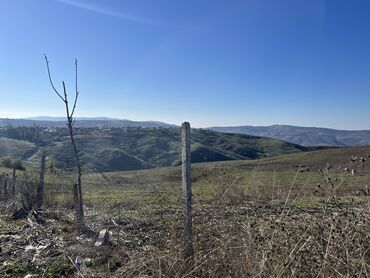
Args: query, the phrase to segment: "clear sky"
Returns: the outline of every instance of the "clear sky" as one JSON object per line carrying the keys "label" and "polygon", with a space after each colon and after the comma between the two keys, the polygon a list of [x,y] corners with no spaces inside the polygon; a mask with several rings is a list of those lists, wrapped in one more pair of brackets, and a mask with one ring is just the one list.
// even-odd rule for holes
{"label": "clear sky", "polygon": [[370,129],[370,0],[236,0],[230,1],[222,0],[131,0],[0,0],[0,117],[64,116],[63,103],[51,92],[42,53],[48,54],[55,82],[60,88],[61,80],[65,80],[69,89],[73,93],[74,57],[79,61],[80,98],[76,116],[104,116],[138,120],[158,120],[177,124],[189,120],[193,126],[290,124],[308,126],[319,126],[348,129]]}

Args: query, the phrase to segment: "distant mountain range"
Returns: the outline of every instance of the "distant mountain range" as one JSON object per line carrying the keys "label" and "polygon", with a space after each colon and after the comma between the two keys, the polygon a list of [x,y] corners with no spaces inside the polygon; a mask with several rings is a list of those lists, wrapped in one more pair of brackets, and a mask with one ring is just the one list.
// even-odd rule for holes
{"label": "distant mountain range", "polygon": [[[246,126],[237,126],[215,127],[207,128],[217,132],[230,133],[237,133],[255,136],[266,137],[277,139],[303,146],[359,146],[370,145],[370,130],[340,130],[327,128],[307,127],[303,127],[287,125],[257,126]],[[86,128],[94,128],[92,127],[107,128],[136,127],[157,127],[166,128],[177,127],[174,125],[157,121],[133,121],[125,119],[120,119],[105,117],[81,117],[76,119],[75,127]],[[19,127],[17,126],[32,127],[36,126],[45,127],[65,127],[66,121],[64,117],[55,117],[42,116],[22,119],[0,119],[0,127],[8,126]]]}
{"label": "distant mountain range", "polygon": [[362,146],[370,144],[370,130],[357,130],[353,131],[347,130],[340,130],[325,128],[292,126],[288,125],[273,125],[271,126],[246,126],[224,127],[213,127],[209,129],[219,132],[230,133],[237,133],[273,138],[293,143],[304,146]]}
{"label": "distant mountain range", "polygon": [[[157,121],[133,121],[125,119],[119,119],[103,117],[94,117],[88,118],[86,117],[76,118],[75,127],[88,128],[96,127],[109,128],[132,127],[160,127],[164,128],[175,127],[175,125],[165,123]],[[0,118],[0,126],[10,126],[17,127],[21,126],[28,127],[32,127],[36,126],[43,127],[66,127],[66,117],[57,117],[39,116],[41,117],[36,117],[21,119],[12,119]]]}
{"label": "distant mountain range", "polygon": [[[35,117],[31,117],[25,118],[26,120],[43,121],[65,121],[66,119],[66,117],[58,117],[42,116],[39,116]],[[117,121],[121,120],[128,121],[127,119],[122,119],[106,117],[79,117],[75,119],[81,120],[100,121]]]}

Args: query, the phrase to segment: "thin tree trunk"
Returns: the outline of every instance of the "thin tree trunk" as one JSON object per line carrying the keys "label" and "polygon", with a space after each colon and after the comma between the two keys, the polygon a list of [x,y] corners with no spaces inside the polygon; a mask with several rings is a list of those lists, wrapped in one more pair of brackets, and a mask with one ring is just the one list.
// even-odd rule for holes
{"label": "thin tree trunk", "polygon": [[76,165],[77,169],[77,203],[75,203],[76,208],[77,228],[80,232],[82,232],[84,228],[85,223],[84,218],[83,202],[82,193],[81,177],[82,173],[80,159],[78,151],[76,145],[73,132],[73,125],[71,117],[69,116],[69,112],[68,103],[66,103],[66,107],[68,123],[67,125],[69,129],[70,137],[72,143],[75,156]]}

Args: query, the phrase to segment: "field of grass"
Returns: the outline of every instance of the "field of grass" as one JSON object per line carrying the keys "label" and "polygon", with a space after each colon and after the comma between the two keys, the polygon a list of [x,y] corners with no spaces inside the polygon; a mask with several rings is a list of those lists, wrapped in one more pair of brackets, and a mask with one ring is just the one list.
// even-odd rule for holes
{"label": "field of grass", "polygon": [[[103,277],[325,277],[367,277],[370,270],[370,204],[369,199],[370,165],[350,162],[351,156],[366,157],[367,147],[357,148],[327,150],[246,161],[233,161],[192,164],[193,198],[194,264],[189,268],[182,258],[182,206],[181,167],[167,167],[138,171],[95,173],[88,173],[83,175],[83,186],[87,226],[96,232],[106,227],[111,233],[111,246],[99,248],[92,246],[94,237],[90,235],[79,236],[74,232],[73,207],[71,191],[75,176],[71,173],[48,172],[46,179],[46,208],[40,215],[47,220],[43,225],[30,216],[33,226],[26,220],[8,220],[7,215],[9,208],[2,206],[0,218],[0,241],[3,247],[0,259],[0,277],[23,277],[27,274],[37,274],[43,277],[64,276]],[[27,180],[37,181],[37,173],[28,172]],[[79,255],[83,261],[82,266],[77,267],[72,263]],[[347,168],[357,168],[356,174],[352,175],[343,169]],[[37,249],[23,252],[30,244]],[[37,246],[48,246],[39,250]],[[23,181],[21,172],[18,180]]]}

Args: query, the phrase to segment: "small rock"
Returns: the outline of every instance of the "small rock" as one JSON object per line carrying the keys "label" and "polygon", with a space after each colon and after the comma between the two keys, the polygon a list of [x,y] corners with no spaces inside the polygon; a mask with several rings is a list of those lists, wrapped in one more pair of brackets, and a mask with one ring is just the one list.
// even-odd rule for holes
{"label": "small rock", "polygon": [[37,248],[32,245],[29,245],[25,247],[25,252],[31,251],[35,251],[36,249]]}
{"label": "small rock", "polygon": [[94,246],[98,247],[106,245],[110,244],[109,243],[109,233],[107,229],[104,229],[100,231],[97,239],[94,245]]}
{"label": "small rock", "polygon": [[27,218],[28,222],[30,227],[33,227],[34,226],[33,221],[29,218]]}
{"label": "small rock", "polygon": [[84,263],[86,266],[90,266],[93,265],[93,260],[90,258],[86,258],[85,260],[84,258]]}
{"label": "small rock", "polygon": [[82,258],[79,256],[78,255],[75,259],[75,263],[79,268],[81,266],[82,262]]}

